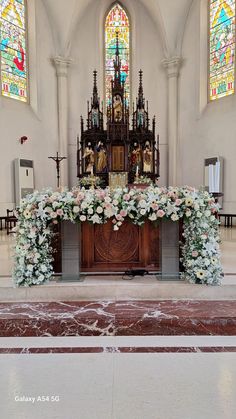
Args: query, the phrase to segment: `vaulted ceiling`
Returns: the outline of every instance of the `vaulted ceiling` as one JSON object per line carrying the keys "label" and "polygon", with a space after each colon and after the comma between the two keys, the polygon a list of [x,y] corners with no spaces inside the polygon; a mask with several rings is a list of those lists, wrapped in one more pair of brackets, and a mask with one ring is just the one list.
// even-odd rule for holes
{"label": "vaulted ceiling", "polygon": [[[192,2],[198,0],[134,0],[142,3],[154,21],[161,36],[162,40],[164,54],[166,57],[180,54],[181,50],[183,34],[187,18]],[[61,55],[69,55],[70,46],[74,30],[79,23],[87,9],[95,0],[65,0],[42,0],[44,4],[48,16],[57,53]],[[114,2],[107,0],[102,0],[105,7]],[[129,6],[129,0],[125,0],[125,5]]]}

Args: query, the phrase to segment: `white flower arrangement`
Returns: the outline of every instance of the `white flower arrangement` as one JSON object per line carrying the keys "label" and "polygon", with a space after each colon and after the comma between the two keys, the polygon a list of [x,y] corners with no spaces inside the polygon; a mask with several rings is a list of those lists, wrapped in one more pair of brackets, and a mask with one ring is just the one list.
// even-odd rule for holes
{"label": "white flower arrangement", "polygon": [[18,212],[18,220],[16,231],[15,261],[13,275],[16,286],[28,286],[41,284],[50,279],[53,273],[52,264],[53,259],[51,243],[52,231],[50,226],[64,220],[68,220],[74,223],[85,222],[100,224],[104,223],[111,219],[115,230],[119,229],[125,219],[129,219],[133,224],[141,225],[147,220],[155,222],[165,217],[174,221],[183,220],[183,242],[181,246],[183,271],[182,277],[192,283],[202,283],[214,285],[221,284],[222,268],[220,262],[218,226],[219,222],[215,216],[218,210],[218,206],[210,195],[204,191],[198,191],[190,187],[176,188],[178,187],[160,188],[153,185],[141,191],[137,189],[117,189],[112,191],[108,188],[104,189],[83,189],[75,188],[71,191],[55,192],[48,190],[41,192],[36,192],[22,200]]}

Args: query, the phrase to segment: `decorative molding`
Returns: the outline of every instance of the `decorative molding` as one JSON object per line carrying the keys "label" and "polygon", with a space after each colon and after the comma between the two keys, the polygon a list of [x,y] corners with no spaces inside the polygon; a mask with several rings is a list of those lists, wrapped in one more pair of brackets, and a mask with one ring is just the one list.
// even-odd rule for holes
{"label": "decorative molding", "polygon": [[182,58],[179,56],[175,56],[173,57],[167,58],[162,60],[162,63],[163,67],[167,69],[167,72],[168,78],[174,77],[178,77],[179,73],[179,70],[182,62]]}
{"label": "decorative molding", "polygon": [[56,71],[57,77],[67,77],[68,73],[68,68],[71,64],[73,60],[71,58],[59,56],[57,56],[53,58],[53,62],[56,68]]}

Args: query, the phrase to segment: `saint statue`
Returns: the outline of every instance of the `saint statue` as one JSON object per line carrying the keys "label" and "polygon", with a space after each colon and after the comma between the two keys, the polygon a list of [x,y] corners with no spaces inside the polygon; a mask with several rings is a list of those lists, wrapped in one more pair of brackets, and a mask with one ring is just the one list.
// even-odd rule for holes
{"label": "saint statue", "polygon": [[92,148],[91,143],[89,142],[85,149],[83,157],[85,160],[85,172],[88,173],[93,174],[94,162],[94,152]]}
{"label": "saint statue", "polygon": [[142,108],[143,109],[139,109],[138,112],[137,124],[138,128],[144,127],[144,109]]}
{"label": "saint statue", "polygon": [[141,170],[142,157],[141,153],[141,149],[139,145],[135,142],[130,157],[130,163],[131,171],[136,173],[136,175],[140,174]]}
{"label": "saint statue", "polygon": [[93,127],[98,127],[99,125],[99,118],[98,109],[97,109],[93,107],[91,112],[92,126]]}
{"label": "saint statue", "polygon": [[113,102],[114,110],[114,118],[115,122],[118,122],[122,120],[122,103],[121,96],[117,94],[118,95],[114,96]]}
{"label": "saint statue", "polygon": [[97,153],[97,157],[96,168],[97,173],[106,173],[108,169],[107,166],[107,153],[105,148],[102,142],[99,141],[99,142],[96,148]]}
{"label": "saint statue", "polygon": [[143,172],[147,173],[148,172],[152,172],[152,151],[150,145],[151,144],[147,141],[145,144],[145,147],[143,151]]}

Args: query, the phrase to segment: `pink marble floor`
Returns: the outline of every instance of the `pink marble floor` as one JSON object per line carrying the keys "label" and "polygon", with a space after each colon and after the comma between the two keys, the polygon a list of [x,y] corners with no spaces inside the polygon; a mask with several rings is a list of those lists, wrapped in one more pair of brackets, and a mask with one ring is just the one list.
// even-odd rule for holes
{"label": "pink marble floor", "polygon": [[92,301],[37,303],[0,303],[0,337],[21,336],[141,336],[180,335],[236,335],[236,301],[219,301],[167,300],[165,301]]}

